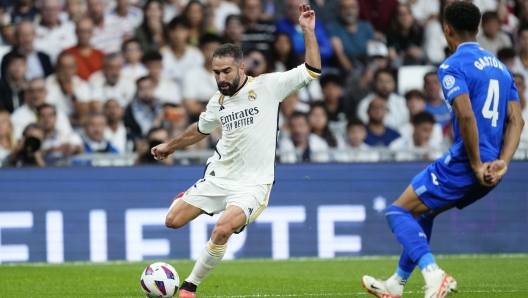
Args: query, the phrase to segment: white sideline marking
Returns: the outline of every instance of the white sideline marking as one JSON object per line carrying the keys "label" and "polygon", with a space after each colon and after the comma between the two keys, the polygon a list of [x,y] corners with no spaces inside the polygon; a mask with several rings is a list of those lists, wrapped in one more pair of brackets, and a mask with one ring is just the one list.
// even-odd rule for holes
{"label": "white sideline marking", "polygon": [[[210,296],[200,296],[206,298],[233,298],[256,297],[315,297],[338,296],[348,296],[355,295],[353,296],[360,295],[368,295],[368,292],[358,292],[354,293],[314,293],[292,294],[260,294],[242,295],[222,296],[218,295]],[[487,291],[483,290],[470,290],[466,291],[461,291],[461,293],[517,293],[521,291],[515,290],[508,290],[504,291],[500,290]],[[404,294],[423,294],[423,291],[405,291]]]}
{"label": "white sideline marking", "polygon": [[[293,258],[282,260],[275,260],[267,258],[251,259],[239,259],[222,261],[222,263],[254,263],[307,262],[330,262],[353,261],[391,260],[398,260],[400,256],[356,256],[354,257],[338,257],[330,259],[323,259],[315,257],[307,257]],[[195,261],[187,259],[162,259],[156,260],[152,260],[137,262],[132,262],[121,260],[104,262],[100,263],[95,263],[87,261],[81,261],[67,262],[59,264],[51,264],[43,262],[25,263],[6,263],[0,264],[0,268],[5,267],[29,267],[82,266],[120,265],[125,265],[129,264],[142,263],[146,264],[150,262],[153,263],[159,261],[170,263],[195,263]],[[449,255],[435,255],[435,259],[521,259],[528,258],[528,254],[520,254],[471,254]]]}

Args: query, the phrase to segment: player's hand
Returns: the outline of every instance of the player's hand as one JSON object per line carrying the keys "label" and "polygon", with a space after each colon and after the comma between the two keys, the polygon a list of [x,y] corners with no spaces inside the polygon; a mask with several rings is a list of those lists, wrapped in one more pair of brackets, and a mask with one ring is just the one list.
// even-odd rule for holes
{"label": "player's hand", "polygon": [[315,11],[311,10],[310,6],[305,3],[299,5],[299,13],[300,15],[299,20],[299,24],[301,27],[303,31],[311,31],[313,32],[315,28]]}
{"label": "player's hand", "polygon": [[155,160],[164,160],[168,158],[170,154],[171,154],[175,151],[170,150],[169,146],[165,143],[164,143],[162,144],[161,144],[152,148],[151,150],[151,154],[154,156]]}
{"label": "player's hand", "polygon": [[496,160],[490,163],[489,164],[487,170],[484,175],[484,179],[489,182],[495,185],[501,180],[503,175],[507,172],[507,167],[506,163],[502,160]]}
{"label": "player's hand", "polygon": [[497,180],[497,182],[488,175],[489,171],[488,169],[491,163],[492,162],[486,162],[488,163],[483,163],[479,166],[476,168],[474,168],[475,175],[476,175],[478,179],[480,184],[487,187],[491,187],[495,185],[499,182]]}

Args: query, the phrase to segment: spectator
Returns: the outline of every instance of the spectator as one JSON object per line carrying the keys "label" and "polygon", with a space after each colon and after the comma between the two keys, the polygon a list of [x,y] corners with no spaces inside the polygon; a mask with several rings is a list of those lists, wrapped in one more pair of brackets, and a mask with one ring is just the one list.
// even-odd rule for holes
{"label": "spectator", "polygon": [[510,47],[511,48],[504,48],[500,49],[497,53],[497,58],[511,71],[513,71],[515,63],[515,58],[516,56],[515,49]]}
{"label": "spectator", "polygon": [[387,103],[385,99],[379,97],[375,97],[369,104],[368,109],[368,116],[369,118],[367,128],[367,136],[364,142],[368,145],[375,147],[380,146],[384,147],[388,146],[391,142],[400,137],[400,134],[396,131],[384,125],[384,119],[387,112]]}
{"label": "spectator", "polygon": [[263,16],[261,3],[259,0],[241,0],[242,18],[242,23],[244,28],[244,32],[241,37],[242,43],[243,43],[242,50],[246,53],[250,50],[254,49],[264,51],[269,51],[271,42],[273,41],[273,35],[275,31],[275,26],[271,21],[262,19]]}
{"label": "spectator", "polygon": [[154,80],[150,77],[141,77],[136,83],[137,89],[135,98],[133,100],[125,110],[124,121],[125,126],[136,136],[146,136],[150,129],[155,126],[155,122],[159,121],[161,114],[162,107],[158,100],[154,96]]}
{"label": "spectator", "polygon": [[[291,138],[282,138],[279,144],[280,160],[282,163],[309,162],[328,162],[330,159],[328,153],[328,145],[325,140],[309,132],[311,131],[307,115],[300,112],[294,112],[289,120]],[[300,159],[297,158],[297,152],[300,152]]]}
{"label": "spectator", "polygon": [[160,164],[171,165],[174,163],[173,156],[169,154],[168,158],[160,162],[154,159],[153,155],[151,154],[150,149],[165,142],[169,141],[169,137],[168,132],[164,129],[160,127],[155,127],[150,130],[147,135],[148,147],[145,147],[145,151],[140,153],[134,164],[137,165],[145,165]]}
{"label": "spectator", "polygon": [[167,78],[175,81],[181,86],[183,79],[186,70],[202,66],[204,62],[204,58],[199,50],[192,46],[188,45],[189,31],[190,28],[188,23],[183,17],[177,17],[168,24],[169,36],[169,45],[162,48],[160,51],[163,57],[163,76]]}
{"label": "spectator", "polygon": [[330,35],[332,36],[331,41],[335,51],[336,57],[341,66],[341,68],[347,72],[351,72],[354,66],[359,66],[363,64],[367,53],[367,42],[375,39],[373,26],[366,22],[359,20],[359,12],[360,10],[358,0],[340,0],[339,5],[339,18],[329,23],[328,28]]}
{"label": "spectator", "polygon": [[310,1],[306,3],[310,5],[311,9],[314,10],[315,14],[323,23],[326,26],[335,19],[337,10],[338,12],[340,8],[339,5],[340,0],[319,0],[317,1]]}
{"label": "spectator", "polygon": [[48,92],[46,100],[49,103],[54,105],[59,112],[67,114],[70,119],[72,126],[79,126],[85,115],[91,110],[95,110],[99,109],[99,103],[93,101],[90,88],[86,82],[76,75],[77,67],[75,56],[64,51],[57,59],[57,72],[46,80],[46,88]]}
{"label": "spectator", "polygon": [[206,0],[208,9],[215,18],[211,21],[215,29],[215,32],[219,34],[223,33],[227,17],[231,15],[240,15],[240,10],[238,6],[232,2],[223,0]]}
{"label": "spectator", "polygon": [[357,116],[365,123],[368,122],[368,111],[370,103],[374,98],[384,100],[388,108],[385,112],[383,119],[385,125],[393,129],[397,129],[409,120],[409,113],[406,107],[404,98],[394,93],[395,89],[395,84],[393,74],[386,70],[378,70],[374,76],[374,92],[362,99],[358,106]]}
{"label": "spectator", "polygon": [[142,52],[154,51],[158,51],[160,47],[166,45],[168,38],[168,34],[166,26],[164,25],[162,17],[163,13],[163,2],[160,0],[148,0],[143,8],[144,12],[143,22],[142,22],[141,26],[136,29],[135,35],[141,46]]}
{"label": "spectator", "polygon": [[15,139],[13,133],[13,127],[11,123],[10,116],[9,112],[5,111],[0,111],[0,166],[3,162],[9,155],[15,147]]}
{"label": "spectator", "polygon": [[134,150],[134,136],[125,126],[123,121],[124,111],[117,101],[113,99],[109,99],[104,105],[104,113],[107,121],[107,125],[104,131],[104,139],[108,140],[117,150],[121,154],[131,152]]}
{"label": "spectator", "polygon": [[142,22],[143,18],[143,12],[140,8],[131,5],[130,0],[116,0],[116,7],[108,12],[108,14],[114,17],[118,18],[127,22],[135,28],[139,27]]}
{"label": "spectator", "polygon": [[266,53],[262,51],[258,50],[250,50],[245,57],[244,62],[247,75],[253,77],[257,77],[264,74],[272,72],[272,65],[268,61]]}
{"label": "spectator", "polygon": [[41,5],[42,15],[42,20],[37,25],[35,29],[35,48],[36,48],[50,56],[51,60],[55,62],[60,52],[73,46],[77,43],[75,33],[75,27],[73,23],[69,22],[61,22],[59,19],[59,14],[62,10],[62,6],[60,0],[43,0]]}
{"label": "spectator", "polygon": [[427,24],[427,22],[433,19],[438,17],[440,5],[440,0],[407,0],[406,2],[410,5],[414,19],[418,22],[418,24],[422,27]]}
{"label": "spectator", "polygon": [[53,73],[53,67],[50,58],[47,54],[35,50],[34,45],[35,33],[33,28],[33,24],[28,21],[23,21],[17,25],[15,34],[16,38],[17,46],[13,48],[11,52],[7,53],[2,60],[2,76],[5,75],[9,59],[15,53],[23,54],[26,58],[27,71],[25,75],[27,80],[39,77],[46,77]]}
{"label": "spectator", "polygon": [[209,28],[206,16],[205,8],[200,1],[196,0],[191,0],[187,5],[183,13],[183,17],[189,25],[189,44],[194,46],[198,46],[200,37],[207,32],[213,33],[215,28]]}
{"label": "spectator", "polygon": [[[169,138],[171,139],[179,135],[184,132],[188,125],[189,121],[188,113],[186,111],[184,107],[179,106],[172,104],[163,104],[164,121],[162,126],[167,128],[169,134]],[[189,150],[194,147],[188,147],[184,149]]]}
{"label": "spectator", "polygon": [[104,10],[105,8],[103,0],[87,0],[88,6],[87,16],[93,21],[94,27],[93,36],[91,40],[91,45],[95,48],[107,53],[112,53],[117,52],[120,50],[122,42],[132,36],[134,32],[133,30],[133,26],[128,20],[112,15],[105,15]]}
{"label": "spectator", "polygon": [[401,65],[411,65],[422,64],[424,61],[424,56],[421,47],[423,39],[422,31],[413,17],[409,5],[400,4],[397,7],[394,18],[386,34],[387,38],[387,44],[389,48],[389,56],[393,61],[393,67],[397,68]]}
{"label": "spectator", "polygon": [[[427,112],[419,112],[413,119],[413,131],[412,138],[408,139],[404,137],[401,137],[393,141],[389,146],[389,149],[398,150],[395,157],[395,161],[406,161],[427,160],[431,160],[440,157],[439,155],[438,146],[432,146],[430,141],[435,121],[433,116]],[[408,151],[417,148],[428,149],[428,152],[416,152]]]}
{"label": "spectator", "polygon": [[14,151],[8,156],[4,160],[2,167],[7,168],[18,167],[16,168],[25,167],[43,167],[46,165],[42,157],[40,149],[42,143],[44,139],[44,132],[41,126],[35,123],[31,123],[23,130],[22,138],[18,141]]}
{"label": "spectator", "polygon": [[[528,123],[528,107],[526,98],[525,93],[526,95],[526,87],[525,80],[523,76],[519,74],[514,74],[515,84],[516,84],[521,105],[521,110],[524,121]],[[520,142],[518,148],[520,148],[528,151],[528,129],[524,128],[521,134]]]}
{"label": "spectator", "polygon": [[293,46],[289,35],[285,33],[276,33],[274,39],[274,40],[271,46],[271,59],[273,63],[274,72],[284,72],[292,69],[296,67],[300,64],[293,50]]}
{"label": "spectator", "polygon": [[[285,2],[286,8],[286,17],[279,20],[275,27],[278,32],[284,32],[288,34],[293,42],[293,48],[296,55],[301,56],[305,55],[305,47],[301,29],[298,25],[299,11],[299,6],[304,2],[301,0],[289,0]],[[327,64],[328,60],[333,56],[333,50],[329,35],[327,33],[323,23],[318,19],[316,19],[315,33],[320,49],[321,58],[324,64]]]}
{"label": "spectator", "polygon": [[135,84],[131,81],[121,75],[121,70],[123,66],[124,62],[123,58],[120,53],[107,54],[103,61],[103,70],[96,72],[90,76],[89,81],[92,92],[92,99],[103,104],[110,99],[115,99],[123,109],[127,106],[135,95]]}
{"label": "spectator", "polygon": [[426,104],[425,111],[429,112],[434,116],[437,123],[444,127],[451,122],[451,112],[445,100],[443,99],[441,87],[437,72],[433,71],[428,73],[424,77],[424,87]]}
{"label": "spectator", "polygon": [[128,40],[123,43],[122,48],[122,52],[125,60],[125,64],[121,70],[121,75],[130,80],[134,82],[139,78],[143,76],[148,75],[148,71],[141,61],[143,55],[143,51],[141,49],[141,45],[137,39],[133,38]]}
{"label": "spectator", "polygon": [[[420,113],[426,111],[426,102],[423,93],[418,90],[410,90],[405,94],[406,104],[410,114],[410,118],[408,122],[400,127],[398,131],[401,135],[401,137],[411,141],[413,135],[414,129],[414,117]],[[443,128],[446,126],[441,126],[439,123],[435,122],[432,129],[431,138],[429,142],[431,146],[439,147],[443,139]],[[449,122],[445,124],[447,126]]]}
{"label": "spectator", "polygon": [[52,165],[57,163],[62,158],[82,153],[83,151],[83,142],[79,135],[72,131],[66,133],[57,129],[57,113],[55,107],[49,104],[44,104],[37,107],[38,123],[44,130],[44,140],[41,147],[41,151],[43,152],[43,159],[47,165]]}
{"label": "spectator", "polygon": [[224,43],[230,43],[234,44],[240,48],[241,48],[244,53],[246,50],[241,40],[242,35],[244,31],[242,24],[241,17],[238,15],[231,15],[226,18],[225,30],[222,36]]}
{"label": "spectator", "polygon": [[159,52],[148,52],[143,56],[142,61],[146,67],[149,73],[149,77],[150,77],[154,84],[154,97],[158,98],[162,103],[172,103],[177,104],[181,103],[182,99],[180,85],[175,82],[161,76],[164,68],[162,61],[163,58]]}
{"label": "spectator", "polygon": [[[519,49],[519,53],[517,57],[515,57],[514,66],[511,72],[522,74],[526,83],[528,79],[528,26],[519,28],[517,37]],[[528,94],[526,93],[523,95],[527,96]]]}
{"label": "spectator", "polygon": [[383,36],[383,32],[386,32],[392,20],[398,5],[398,0],[359,0],[360,8],[360,18],[372,24],[377,34],[377,39]]}
{"label": "spectator", "polygon": [[[27,83],[26,89],[24,93],[24,104],[15,110],[12,115],[11,119],[14,131],[15,139],[19,139],[22,135],[23,130],[28,125],[35,122],[38,117],[37,112],[37,108],[45,103],[47,92],[45,82],[41,77],[36,79],[33,79]],[[63,133],[68,133],[72,131],[71,125],[67,115],[63,112],[57,111],[56,129]]]}
{"label": "spectator", "polygon": [[297,92],[294,92],[284,99],[281,105],[278,122],[278,126],[280,127],[280,133],[278,138],[289,137],[289,121],[294,112],[299,112],[307,114],[310,110],[310,105],[300,101],[299,97]]}
{"label": "spectator", "polygon": [[65,10],[66,14],[63,14],[61,18],[61,22],[64,21],[64,22],[69,21],[76,24],[78,22],[84,17],[85,13],[85,9],[84,5],[83,0],[66,0],[65,3]]}
{"label": "spectator", "polygon": [[[328,147],[336,149],[337,148],[342,149],[345,147],[345,143],[342,134],[334,132],[329,125],[329,120],[324,105],[321,103],[312,104],[310,111],[308,115],[309,120],[309,124],[311,128],[311,133],[325,140],[328,146]],[[339,154],[334,155],[334,159],[338,160]]]}
{"label": "spectator", "polygon": [[495,55],[497,55],[498,50],[504,47],[511,47],[512,45],[510,37],[505,33],[501,31],[500,27],[501,23],[499,17],[497,13],[493,11],[488,11],[482,14],[482,29],[481,33],[477,37],[477,41],[480,45],[482,47],[490,52]]}
{"label": "spectator", "polygon": [[77,76],[84,80],[88,80],[91,74],[102,69],[102,64],[104,56],[103,52],[89,45],[93,35],[93,28],[94,26],[92,20],[87,18],[82,18],[77,23],[76,27],[77,45],[64,51],[71,54],[76,58],[77,68]]}
{"label": "spectator", "polygon": [[[213,54],[214,50],[222,44],[221,40],[218,36],[211,34],[205,34],[200,39],[200,49],[205,60],[204,64],[200,67],[196,67],[189,70],[184,78],[183,91],[183,95],[185,108],[189,114],[191,123],[198,121],[200,113],[204,111],[207,104],[212,95],[218,91],[218,87],[214,75],[212,67]],[[195,83],[200,81],[200,84]]]}
{"label": "spectator", "polygon": [[438,19],[431,19],[426,25],[424,29],[424,40],[423,47],[428,61],[432,64],[436,65],[440,65],[447,57],[445,50],[448,47],[447,42],[443,34],[444,30],[443,26],[444,14],[445,8],[456,0],[440,0],[440,11]]}
{"label": "spectator", "polygon": [[7,68],[7,72],[0,80],[0,111],[7,110],[10,114],[24,103],[24,91],[26,83],[25,76],[27,68],[26,67],[26,58],[21,54],[15,52],[10,57]]}
{"label": "spectator", "polygon": [[323,99],[323,105],[327,114],[329,122],[338,122],[346,120],[346,115],[344,113],[343,100],[342,96],[343,92],[342,81],[338,75],[331,73],[321,76],[319,80],[324,98]]}
{"label": "spectator", "polygon": [[119,153],[117,149],[107,140],[104,137],[105,129],[107,125],[105,116],[100,112],[94,111],[88,114],[84,123],[83,130],[82,134],[81,134],[84,145],[84,149],[85,153],[89,154],[94,153]]}
{"label": "spectator", "polygon": [[11,14],[11,23],[17,24],[23,21],[27,21],[31,22],[35,21],[39,14],[39,10],[35,6],[33,0],[15,0],[14,3],[13,10]]}
{"label": "spectator", "polygon": [[357,107],[360,101],[368,95],[373,89],[373,82],[375,73],[379,70],[388,70],[389,66],[388,49],[385,44],[377,41],[370,41],[367,46],[367,53],[368,57],[366,62],[366,66],[363,71],[359,72],[359,71],[349,73],[348,77],[346,78],[344,94],[344,109],[348,119],[356,118],[357,112]]}
{"label": "spectator", "polygon": [[378,162],[380,159],[380,153],[372,150],[371,151],[369,146],[364,142],[367,135],[367,131],[364,123],[357,118],[352,118],[347,125],[347,131],[348,143],[346,147],[346,150],[342,157],[341,162]]}

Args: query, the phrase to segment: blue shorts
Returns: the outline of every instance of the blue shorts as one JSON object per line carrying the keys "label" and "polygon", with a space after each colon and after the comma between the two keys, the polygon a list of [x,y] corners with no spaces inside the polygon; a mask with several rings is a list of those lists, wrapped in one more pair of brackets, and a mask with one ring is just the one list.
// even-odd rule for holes
{"label": "blue shorts", "polygon": [[436,210],[452,205],[460,209],[464,208],[487,195],[495,187],[486,187],[481,185],[478,181],[469,163],[467,162],[451,162],[451,156],[447,154],[442,157],[433,163],[413,178],[411,185],[422,202],[432,210]]}

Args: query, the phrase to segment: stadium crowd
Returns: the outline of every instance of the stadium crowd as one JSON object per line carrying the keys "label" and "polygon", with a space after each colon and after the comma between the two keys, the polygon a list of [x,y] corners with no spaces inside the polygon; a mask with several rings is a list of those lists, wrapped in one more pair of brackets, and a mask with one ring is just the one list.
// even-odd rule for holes
{"label": "stadium crowd", "polygon": [[[217,88],[211,65],[213,50],[224,42],[234,43],[244,51],[247,74],[254,77],[265,73],[288,71],[303,62],[304,44],[301,30],[297,24],[299,0],[45,0],[0,0],[0,60],[0,162],[2,167],[51,166],[73,156],[97,153],[136,154],[135,164],[153,163],[150,148],[179,134],[190,124],[196,121]],[[442,11],[455,0],[315,0],[309,2],[317,17],[316,31],[323,63],[323,76],[284,100],[279,116],[280,132],[276,160],[283,163],[300,162],[373,162],[386,160],[389,153],[394,161],[433,160],[449,148],[453,138],[450,109],[444,101],[436,69],[449,54],[442,27]],[[514,74],[519,91],[524,117],[528,121],[525,81],[528,77],[528,0],[473,0],[483,13],[478,41],[482,47],[494,53]],[[221,135],[220,129],[187,151],[212,150]],[[528,130],[522,134],[520,148],[528,152]],[[183,162],[174,158],[164,161],[169,164]]]}

